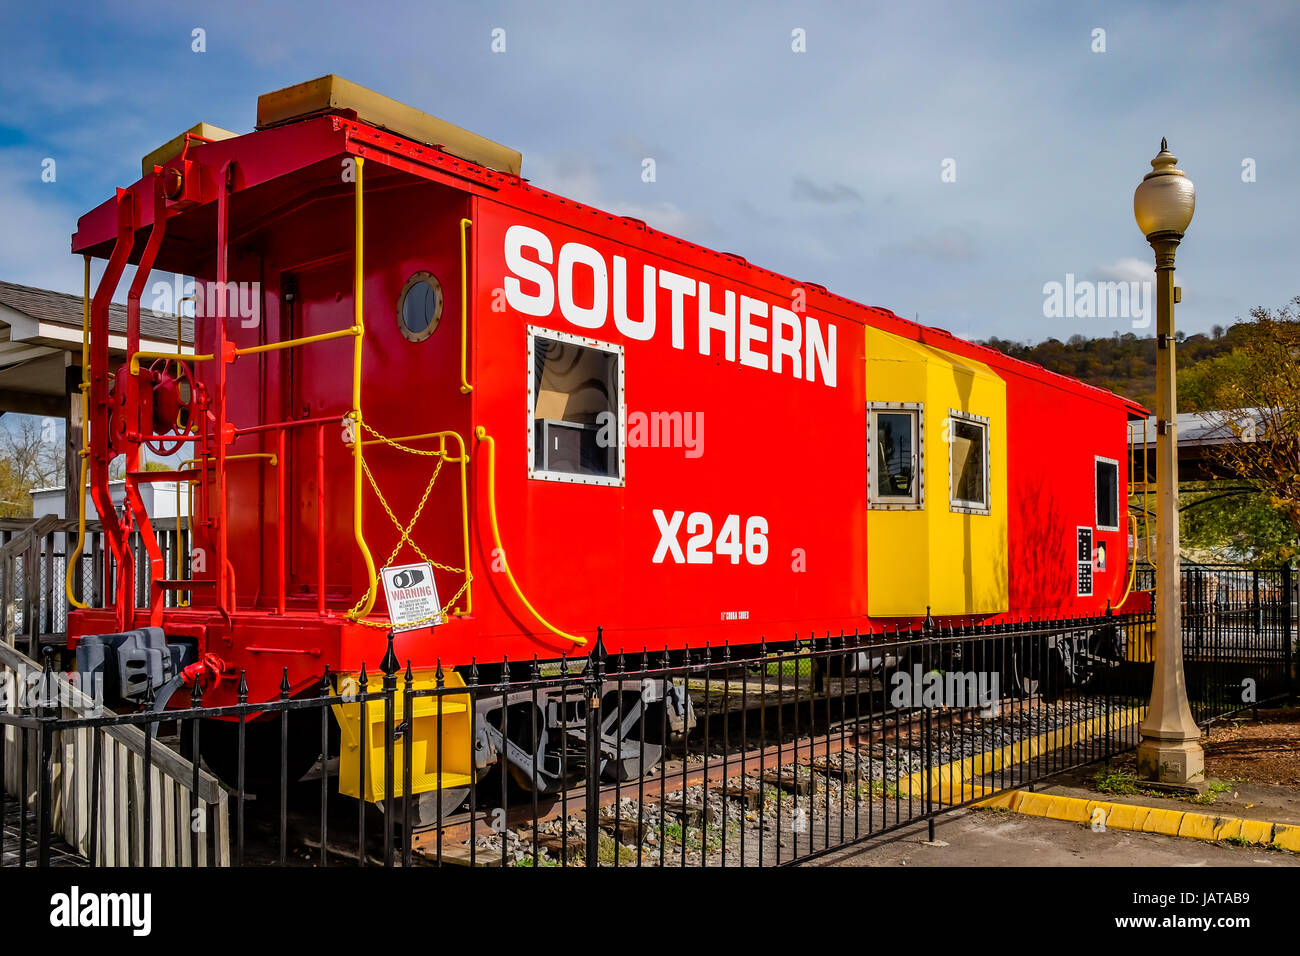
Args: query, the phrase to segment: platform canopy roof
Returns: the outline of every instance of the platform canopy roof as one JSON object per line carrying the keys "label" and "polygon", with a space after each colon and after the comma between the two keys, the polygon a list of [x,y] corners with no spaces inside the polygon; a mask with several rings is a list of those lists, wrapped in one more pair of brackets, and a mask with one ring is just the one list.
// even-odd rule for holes
{"label": "platform canopy roof", "polygon": [[[83,307],[82,297],[0,280],[0,412],[63,416],[68,414],[68,369],[79,366],[82,341]],[[140,319],[141,349],[151,351],[176,351],[177,317],[141,308]],[[114,302],[109,308],[110,354],[121,356],[126,352],[126,305]],[[193,351],[193,318],[181,316],[182,351]]]}
{"label": "platform canopy roof", "polygon": [[[1259,409],[1243,408],[1205,412],[1182,412],[1177,415],[1177,433],[1180,482],[1209,481],[1235,477],[1217,460],[1213,450],[1217,446],[1242,443],[1244,439],[1231,427],[1230,422],[1247,431],[1264,431],[1265,419]],[[1135,422],[1129,429],[1129,445],[1138,479],[1154,482],[1157,421],[1155,416],[1148,416],[1144,426]]]}

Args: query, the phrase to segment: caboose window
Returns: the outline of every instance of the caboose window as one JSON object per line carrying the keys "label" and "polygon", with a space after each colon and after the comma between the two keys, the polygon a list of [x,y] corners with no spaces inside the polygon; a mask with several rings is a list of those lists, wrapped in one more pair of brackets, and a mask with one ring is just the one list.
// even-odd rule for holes
{"label": "caboose window", "polygon": [[1095,460],[1095,484],[1096,526],[1099,531],[1119,531],[1119,514],[1118,461],[1097,456]]}
{"label": "caboose window", "polygon": [[871,508],[890,510],[920,509],[924,502],[923,415],[920,404],[904,403],[873,403],[869,406],[868,423],[868,501]]}
{"label": "caboose window", "polygon": [[538,329],[529,329],[529,475],[534,478],[592,484],[621,485],[623,480],[625,423],[621,419],[623,380],[621,348],[589,338]]}
{"label": "caboose window", "polygon": [[950,462],[950,509],[956,512],[979,514],[989,514],[988,419],[981,416],[950,410],[949,446]]}
{"label": "caboose window", "polygon": [[399,296],[397,314],[399,329],[404,338],[412,342],[423,342],[437,329],[441,315],[444,300],[438,280],[430,273],[422,271],[413,274],[406,282]]}

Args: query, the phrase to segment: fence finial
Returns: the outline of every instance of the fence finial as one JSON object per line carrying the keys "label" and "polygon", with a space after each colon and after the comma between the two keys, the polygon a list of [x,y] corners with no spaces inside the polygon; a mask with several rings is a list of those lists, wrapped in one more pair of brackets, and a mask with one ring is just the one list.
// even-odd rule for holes
{"label": "fence finial", "polygon": [[394,644],[394,630],[389,630],[387,634],[387,649],[380,665],[382,673],[386,676],[391,676],[396,674],[400,668],[400,663],[395,653]]}

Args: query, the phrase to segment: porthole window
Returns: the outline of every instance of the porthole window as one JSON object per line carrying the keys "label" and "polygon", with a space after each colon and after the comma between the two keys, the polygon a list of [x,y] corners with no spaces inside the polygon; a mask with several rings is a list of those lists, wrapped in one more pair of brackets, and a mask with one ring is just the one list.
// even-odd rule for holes
{"label": "porthole window", "polygon": [[405,284],[398,299],[397,318],[400,331],[407,340],[417,342],[427,339],[437,327],[442,313],[443,299],[441,288],[436,278],[430,273],[422,271],[412,275]]}

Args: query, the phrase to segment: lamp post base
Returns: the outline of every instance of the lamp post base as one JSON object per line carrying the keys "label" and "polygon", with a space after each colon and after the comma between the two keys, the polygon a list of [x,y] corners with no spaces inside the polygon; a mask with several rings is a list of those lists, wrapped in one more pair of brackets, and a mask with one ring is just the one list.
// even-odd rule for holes
{"label": "lamp post base", "polygon": [[1202,747],[1197,740],[1164,740],[1152,738],[1144,738],[1137,751],[1138,777],[1142,780],[1160,784],[1195,787],[1204,781],[1204,756]]}

